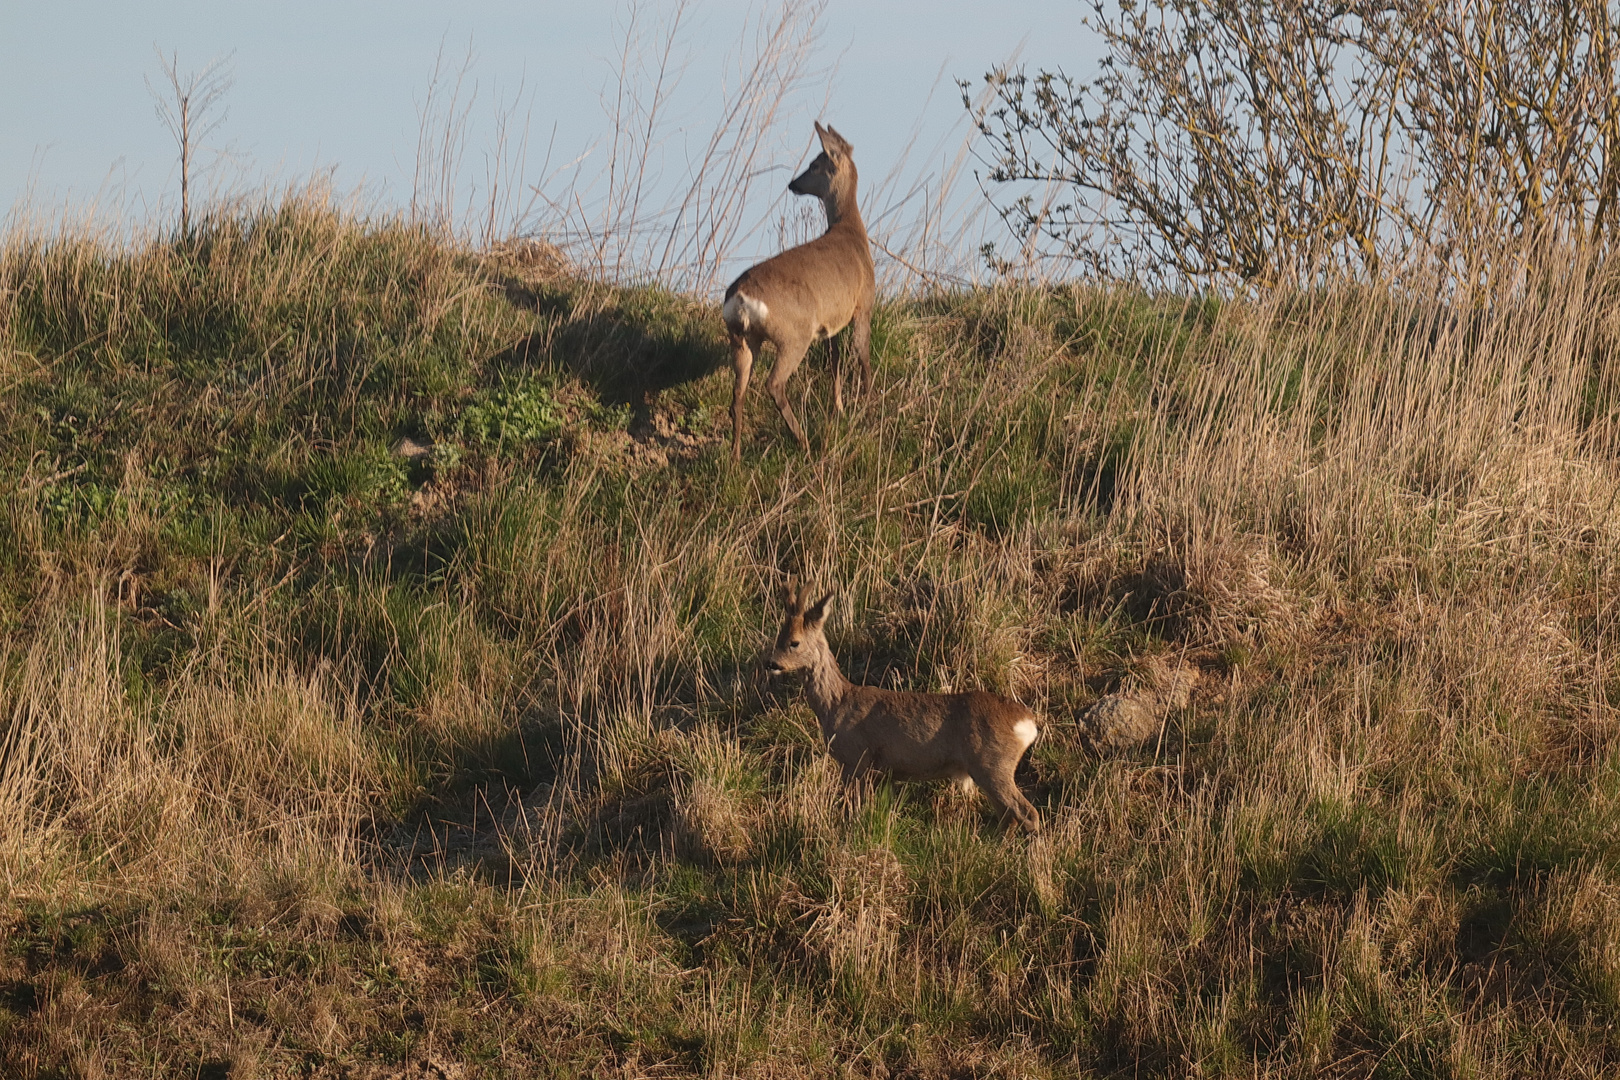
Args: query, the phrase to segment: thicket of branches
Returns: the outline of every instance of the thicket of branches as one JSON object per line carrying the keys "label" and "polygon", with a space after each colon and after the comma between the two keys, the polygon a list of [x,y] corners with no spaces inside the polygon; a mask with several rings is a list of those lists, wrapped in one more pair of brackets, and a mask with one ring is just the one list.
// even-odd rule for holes
{"label": "thicket of branches", "polygon": [[1480,0],[1125,0],[1116,5],[1095,0],[1088,21],[1105,39],[1109,54],[1090,83],[1057,71],[996,68],[985,77],[988,98],[965,102],[984,140],[980,148],[997,191],[1024,190],[998,206],[1028,250],[1061,255],[1108,274],[1262,284],[1306,282],[1336,270],[1378,276],[1418,263],[1455,272],[1488,265],[1505,240],[1613,245],[1620,171],[1614,159],[1620,114],[1614,51],[1620,13],[1601,0],[1554,0],[1533,4]]}

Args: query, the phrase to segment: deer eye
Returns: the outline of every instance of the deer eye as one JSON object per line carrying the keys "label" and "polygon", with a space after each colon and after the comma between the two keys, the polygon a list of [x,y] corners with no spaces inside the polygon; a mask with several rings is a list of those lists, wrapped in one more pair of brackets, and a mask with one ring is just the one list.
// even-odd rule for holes
{"label": "deer eye", "polygon": [[800,646],[800,642],[796,640],[790,641],[788,647],[791,649],[798,649]]}

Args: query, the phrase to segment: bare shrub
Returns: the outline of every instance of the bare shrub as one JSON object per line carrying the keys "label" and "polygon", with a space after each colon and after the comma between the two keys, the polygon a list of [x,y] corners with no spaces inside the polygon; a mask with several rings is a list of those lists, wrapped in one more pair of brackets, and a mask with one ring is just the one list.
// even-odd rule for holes
{"label": "bare shrub", "polygon": [[154,99],[158,116],[173,137],[179,152],[180,194],[180,236],[188,240],[192,235],[191,192],[196,152],[205,148],[203,142],[223,124],[227,117],[221,105],[233,82],[227,66],[230,57],[215,58],[200,71],[181,74],[177,52],[165,58],[159,49],[157,54],[168,89],[168,97],[147,82],[148,90]]}
{"label": "bare shrub", "polygon": [[1002,213],[1022,243],[1050,242],[1059,254],[1101,272],[1184,281],[1305,284],[1342,272],[1374,278],[1399,273],[1414,259],[1462,276],[1513,256],[1503,244],[1552,240],[1607,248],[1612,241],[1620,174],[1612,166],[1620,112],[1613,45],[1620,17],[1598,0],[1529,5],[1483,0],[1454,4],[1402,0],[1339,4],[1302,0],[1278,5],[1239,0],[1155,0],[1118,7],[1096,3],[1091,22],[1110,50],[1096,79],[1084,83],[1063,72],[996,68],[986,76],[989,101],[964,100],[984,138],[991,183],[1040,186],[1003,204]]}

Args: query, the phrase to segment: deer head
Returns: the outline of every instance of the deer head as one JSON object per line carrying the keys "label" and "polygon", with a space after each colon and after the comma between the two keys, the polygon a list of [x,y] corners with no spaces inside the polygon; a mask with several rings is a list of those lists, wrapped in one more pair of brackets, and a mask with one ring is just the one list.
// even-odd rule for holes
{"label": "deer head", "polygon": [[851,144],[829,126],[825,127],[816,122],[814,127],[824,149],[800,175],[789,183],[789,191],[796,194],[811,195],[821,200],[826,210],[829,226],[835,224],[854,203],[857,175],[853,161]]}
{"label": "deer head", "polygon": [[805,605],[811,590],[798,588],[791,580],[783,592],[785,618],[774,648],[766,661],[766,669],[773,673],[782,673],[815,667],[831,655],[823,631],[835,592],[829,591],[812,604]]}

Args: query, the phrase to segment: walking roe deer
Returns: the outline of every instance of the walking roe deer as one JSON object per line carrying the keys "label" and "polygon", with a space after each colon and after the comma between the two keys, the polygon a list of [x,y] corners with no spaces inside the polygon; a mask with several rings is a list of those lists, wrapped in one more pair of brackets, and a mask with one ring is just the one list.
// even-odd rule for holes
{"label": "walking roe deer", "polygon": [[841,350],[836,334],[853,323],[852,346],[861,369],[863,391],[870,388],[872,376],[869,353],[871,316],[875,295],[875,276],[867,234],[856,203],[857,173],[849,143],[832,128],[814,123],[824,151],[788,186],[791,193],[818,196],[825,209],[828,227],[822,236],[790,249],[746,270],[726,290],[722,313],[730,334],[735,369],[732,460],[740,462],[744,400],[755,356],[767,340],[776,346],[776,355],[766,386],[799,446],[808,453],[809,443],[787,397],[786,384],[816,338],[829,339],[835,413],[843,413]]}
{"label": "walking roe deer", "polygon": [[1034,712],[1013,701],[981,690],[962,693],[902,692],[851,684],[843,675],[825,639],[824,626],[834,594],[830,592],[806,607],[808,592],[789,586],[784,592],[785,620],[766,665],[771,672],[806,671],[806,697],[819,722],[831,756],[841,765],[846,784],[876,769],[904,781],[951,779],[966,793],[980,786],[999,809],[1015,818],[1030,834],[1040,831],[1040,815],[1015,784],[1014,773],[1019,761],[1037,738],[1039,729]]}

